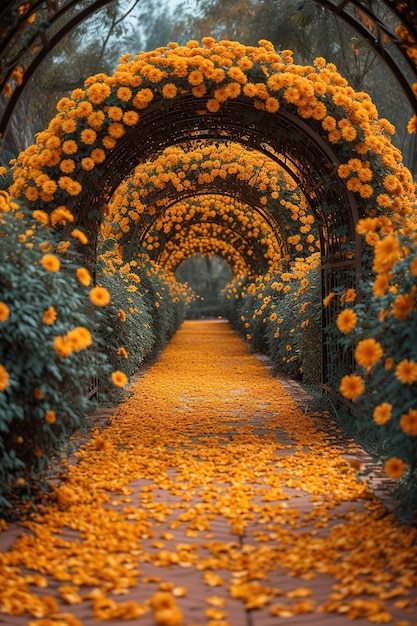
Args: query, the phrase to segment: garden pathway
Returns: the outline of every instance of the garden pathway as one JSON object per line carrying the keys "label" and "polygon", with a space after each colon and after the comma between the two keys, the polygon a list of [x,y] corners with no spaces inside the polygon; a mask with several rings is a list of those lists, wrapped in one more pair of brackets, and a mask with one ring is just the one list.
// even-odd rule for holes
{"label": "garden pathway", "polygon": [[143,626],[222,626],[331,625],[387,623],[397,626],[417,626],[416,529],[398,526],[379,498],[356,473],[367,457],[353,442],[342,436],[326,414],[309,414],[308,399],[295,384],[273,379],[264,360],[254,356],[226,322],[221,321],[185,322],[157,362],[132,383],[126,400],[112,411],[99,409],[99,418],[108,417],[106,427],[97,428],[62,469],[60,479],[52,482],[52,492],[44,504],[38,504],[27,521],[3,526],[0,536],[0,623],[9,626],[92,626],[103,620],[108,624],[137,623]]}

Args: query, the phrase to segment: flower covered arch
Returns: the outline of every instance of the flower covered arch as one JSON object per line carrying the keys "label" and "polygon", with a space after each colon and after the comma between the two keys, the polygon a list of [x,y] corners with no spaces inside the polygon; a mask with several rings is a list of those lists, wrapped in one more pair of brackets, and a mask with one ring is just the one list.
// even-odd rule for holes
{"label": "flower covered arch", "polygon": [[[373,248],[372,238],[357,232],[356,225],[361,218],[374,219],[373,232],[376,238],[384,237],[391,231],[405,232],[413,219],[415,196],[411,174],[403,165],[400,151],[391,143],[392,124],[380,118],[368,94],[354,91],[333,65],[319,57],[309,66],[296,65],[289,50],[277,52],[270,42],[262,40],[257,47],[206,38],[200,43],[193,41],[182,47],[175,43],[135,56],[126,55],[112,76],[98,74],[87,79],[84,88],[74,90],[70,98],[63,98],[58,105],[58,113],[44,132],[38,134],[35,145],[20,154],[14,165],[14,182],[10,189],[14,197],[23,197],[36,208],[40,219],[55,225],[67,223],[68,214],[87,235],[95,259],[97,234],[117,190],[138,166],[160,157],[172,146],[191,153],[199,146],[215,142],[225,147],[223,159],[233,143],[249,153],[256,152],[276,163],[293,181],[314,222],[321,249],[322,294],[324,298],[340,285],[355,287],[364,262],[370,267]],[[331,306],[324,311],[323,328],[328,326],[335,313]],[[292,221],[281,216],[278,239]],[[176,176],[185,179],[184,162]],[[301,245],[297,234],[293,242],[296,247]],[[262,180],[254,186],[262,190]],[[263,208],[259,193],[259,209]]]}
{"label": "flower covered arch", "polygon": [[[244,147],[253,147],[274,159],[295,175],[326,235],[327,249],[323,253],[330,257],[334,252],[334,232],[342,223],[351,229],[351,240],[355,241],[353,206],[360,201],[360,215],[370,210],[392,211],[399,226],[408,212],[414,189],[410,173],[402,164],[400,152],[392,145],[388,135],[394,131],[388,121],[379,119],[368,94],[355,92],[338,73],[334,65],[319,58],[310,67],[294,64],[291,51],[276,52],[269,42],[262,40],[257,48],[238,43],[204,38],[201,46],[195,40],[182,47],[175,44],[133,57],[125,55],[113,76],[99,74],[86,79],[84,89],[76,89],[70,98],[63,98],[58,105],[59,112],[44,132],[38,134],[36,143],[18,157],[14,170],[15,181],[11,189],[13,196],[23,195],[39,207],[43,204],[48,211],[63,204],[74,212],[80,225],[91,226],[120,183],[140,161],[158,154],[169,145],[214,138],[223,142],[235,139]],[[396,181],[394,190],[390,176]]]}

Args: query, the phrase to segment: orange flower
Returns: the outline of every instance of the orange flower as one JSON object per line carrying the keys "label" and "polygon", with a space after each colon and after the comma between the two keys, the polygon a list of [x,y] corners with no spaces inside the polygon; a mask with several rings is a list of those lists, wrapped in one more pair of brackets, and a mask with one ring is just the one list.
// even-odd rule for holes
{"label": "orange flower", "polygon": [[91,276],[89,272],[86,268],[82,267],[78,267],[76,271],[76,276],[80,283],[85,286],[89,286],[91,282]]}
{"label": "orange flower", "polygon": [[335,293],[334,292],[330,292],[323,300],[323,305],[326,307],[328,307],[332,299],[335,297]]}
{"label": "orange flower", "polygon": [[117,351],[117,354],[122,357],[126,359],[128,358],[128,354],[125,348],[124,347],[120,347]]}
{"label": "orange flower", "polygon": [[365,367],[367,369],[371,368],[383,355],[383,349],[380,343],[373,338],[369,338],[361,341],[358,344],[355,353],[355,359],[358,365]]}
{"label": "orange flower", "polygon": [[388,422],[391,418],[392,404],[384,402],[378,406],[374,409],[373,416],[374,420],[378,425],[382,425]]}
{"label": "orange flower", "polygon": [[341,383],[339,389],[343,396],[350,400],[354,400],[358,398],[365,390],[363,382],[361,377],[357,375],[346,375],[342,378]]}
{"label": "orange flower", "polygon": [[409,409],[408,413],[401,415],[400,424],[402,431],[411,436],[417,435],[417,410],[413,409]]}
{"label": "orange flower", "polygon": [[63,357],[67,357],[71,354],[72,350],[72,348],[70,344],[65,341],[64,337],[60,336],[57,336],[54,340],[53,345],[54,349],[58,356]]}
{"label": "orange flower", "polygon": [[48,307],[48,309],[44,312],[43,316],[43,320],[44,324],[49,325],[53,325],[56,320],[57,316],[57,315],[56,311],[52,305]]}
{"label": "orange flower", "polygon": [[100,286],[96,286],[91,289],[89,296],[91,301],[94,305],[102,307],[107,305],[110,301],[110,295],[106,288]]}
{"label": "orange flower", "polygon": [[126,313],[121,309],[119,309],[118,313],[118,317],[122,322],[126,322],[127,316],[126,318]]}
{"label": "orange flower", "polygon": [[139,114],[135,111],[130,110],[124,113],[123,117],[123,121],[126,126],[133,126],[137,124],[140,118],[139,119]]}
{"label": "orange flower", "polygon": [[385,273],[390,271],[394,265],[401,257],[401,253],[400,244],[397,236],[393,235],[387,235],[386,237],[376,242],[374,249],[374,256],[373,269],[378,273]]}
{"label": "orange flower", "polygon": [[401,478],[404,473],[406,468],[406,464],[402,460],[395,457],[392,457],[385,462],[385,470],[387,474],[390,478],[397,479]]}
{"label": "orange flower", "polygon": [[9,383],[9,375],[5,367],[1,364],[0,365],[0,392],[2,392],[8,387]]}
{"label": "orange flower", "polygon": [[375,297],[382,297],[388,289],[391,276],[391,273],[382,273],[377,275],[374,281],[373,289],[373,293]]}
{"label": "orange flower", "polygon": [[80,243],[84,245],[88,243],[88,238],[84,232],[77,228],[76,228],[72,230],[71,235],[73,237],[77,239]]}
{"label": "orange flower", "polygon": [[412,360],[403,359],[397,366],[395,372],[396,376],[401,383],[406,384],[412,384],[417,381],[417,363]]}
{"label": "orange flower", "polygon": [[340,301],[343,302],[353,302],[356,298],[356,293],[355,289],[351,288],[348,288],[345,293],[341,296]]}
{"label": "orange flower", "polygon": [[397,319],[402,320],[406,320],[415,307],[415,293],[413,292],[411,293],[397,296],[393,304],[392,311],[393,316]]}
{"label": "orange flower", "polygon": [[50,410],[46,412],[45,416],[45,420],[48,424],[52,424],[56,422],[56,415],[55,411],[51,410]]}
{"label": "orange flower", "polygon": [[128,382],[128,380],[126,374],[120,371],[116,370],[111,375],[111,377],[113,384],[119,387],[124,387]]}
{"label": "orange flower", "polygon": [[54,273],[54,272],[58,272],[60,269],[60,262],[58,258],[54,255],[52,254],[45,254],[41,259],[41,265],[48,271]]}
{"label": "orange flower", "polygon": [[338,329],[345,334],[349,333],[349,332],[355,328],[357,321],[357,316],[355,312],[351,309],[343,309],[338,315],[336,322]]}
{"label": "orange flower", "polygon": [[174,98],[177,94],[177,90],[176,86],[172,83],[166,83],[162,88],[162,94],[165,98],[169,99],[170,98]]}
{"label": "orange flower", "polygon": [[90,331],[84,327],[77,327],[67,332],[65,338],[65,342],[71,346],[71,351],[78,352],[92,345],[92,339]]}
{"label": "orange flower", "polygon": [[0,323],[4,323],[8,318],[10,313],[9,308],[4,302],[0,302]]}
{"label": "orange flower", "polygon": [[74,217],[71,211],[66,208],[68,207],[63,206],[59,206],[51,212],[50,217],[50,221],[53,226],[58,225],[56,224],[61,224],[65,225],[69,222],[74,222]]}

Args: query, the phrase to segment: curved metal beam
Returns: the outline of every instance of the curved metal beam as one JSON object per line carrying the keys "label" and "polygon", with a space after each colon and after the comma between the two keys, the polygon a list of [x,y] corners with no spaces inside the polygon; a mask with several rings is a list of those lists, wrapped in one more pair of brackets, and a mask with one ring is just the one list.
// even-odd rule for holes
{"label": "curved metal beam", "polygon": [[[0,53],[0,88],[8,81],[13,70],[27,52],[31,49],[37,48],[25,69],[21,85],[16,86],[12,94],[6,101],[5,107],[0,116],[0,138],[6,134],[11,118],[19,100],[33,74],[45,59],[68,33],[105,5],[109,4],[114,0],[94,0],[91,5],[81,9],[63,24],[52,37],[48,38],[48,29],[55,25],[60,20],[77,8],[80,3],[76,0],[70,0],[63,7],[52,14],[44,25],[44,30],[39,30],[28,40],[11,61],[7,63],[7,52],[13,40],[9,43],[4,51],[1,40],[2,49]],[[41,9],[45,2],[33,2],[35,10],[37,6]],[[55,2],[47,2],[48,6],[55,5]],[[24,28],[19,22],[19,31]]]}
{"label": "curved metal beam", "polygon": [[[22,4],[19,0],[5,2],[0,12],[0,87],[5,84],[14,68],[27,52],[37,46],[37,51],[25,69],[22,84],[15,87],[12,96],[5,103],[5,107],[0,114],[0,139],[4,136],[16,106],[34,72],[66,34],[90,16],[114,0],[93,0],[88,7],[82,6],[52,37],[48,38],[48,29],[71,12],[75,11],[80,3],[75,0],[69,0],[59,10],[55,0],[28,0],[29,10],[16,22],[12,15],[18,15],[18,6]],[[384,37],[398,51],[417,81],[417,69],[408,56],[403,41],[377,17],[369,6],[359,0],[315,0],[315,2],[341,19],[356,31],[364,39],[391,70],[401,86],[413,110],[417,113],[417,99],[412,89],[411,83],[384,42]],[[410,0],[406,3],[401,0],[380,0],[400,19],[417,43],[417,11],[416,0]],[[44,10],[48,19],[32,34],[26,17],[34,12]],[[373,25],[373,30],[368,28],[347,9],[355,9],[366,15]],[[11,43],[18,48],[11,59]]]}
{"label": "curved metal beam", "polygon": [[[394,46],[407,66],[416,83],[417,80],[417,68],[408,55],[402,39],[376,16],[371,9],[363,4],[358,0],[314,0],[319,4],[342,20],[358,33],[361,38],[368,43],[373,50],[384,62],[390,68],[405,94],[413,110],[417,115],[417,100],[410,81],[405,75],[402,69],[390,50],[390,46]],[[372,25],[372,29],[359,19],[349,12],[350,7],[364,14]],[[402,15],[398,9],[396,12],[399,18],[403,19]],[[392,2],[385,1],[385,4],[391,8]],[[417,42],[417,25],[414,34]]]}

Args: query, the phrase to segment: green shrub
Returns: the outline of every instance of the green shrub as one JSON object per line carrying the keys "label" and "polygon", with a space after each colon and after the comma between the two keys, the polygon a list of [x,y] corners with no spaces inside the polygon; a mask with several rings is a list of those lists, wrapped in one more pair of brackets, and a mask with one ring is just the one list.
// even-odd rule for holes
{"label": "green shrub", "polygon": [[[83,424],[90,405],[86,395],[91,377],[99,376],[103,379],[110,376],[110,367],[103,350],[101,337],[105,321],[101,307],[94,306],[89,299],[90,287],[81,285],[74,272],[81,265],[79,256],[69,250],[61,256],[56,251],[58,243],[53,232],[43,227],[23,207],[12,211],[7,197],[4,193],[0,198],[0,486],[0,506],[6,506],[6,497],[18,480],[22,484],[38,478],[47,468],[53,457],[58,457],[72,432]],[[62,356],[63,340],[56,337],[69,339],[65,345],[73,345],[67,356]],[[45,251],[49,252],[49,266],[45,261]],[[58,345],[55,341],[61,341],[61,352]]]}

